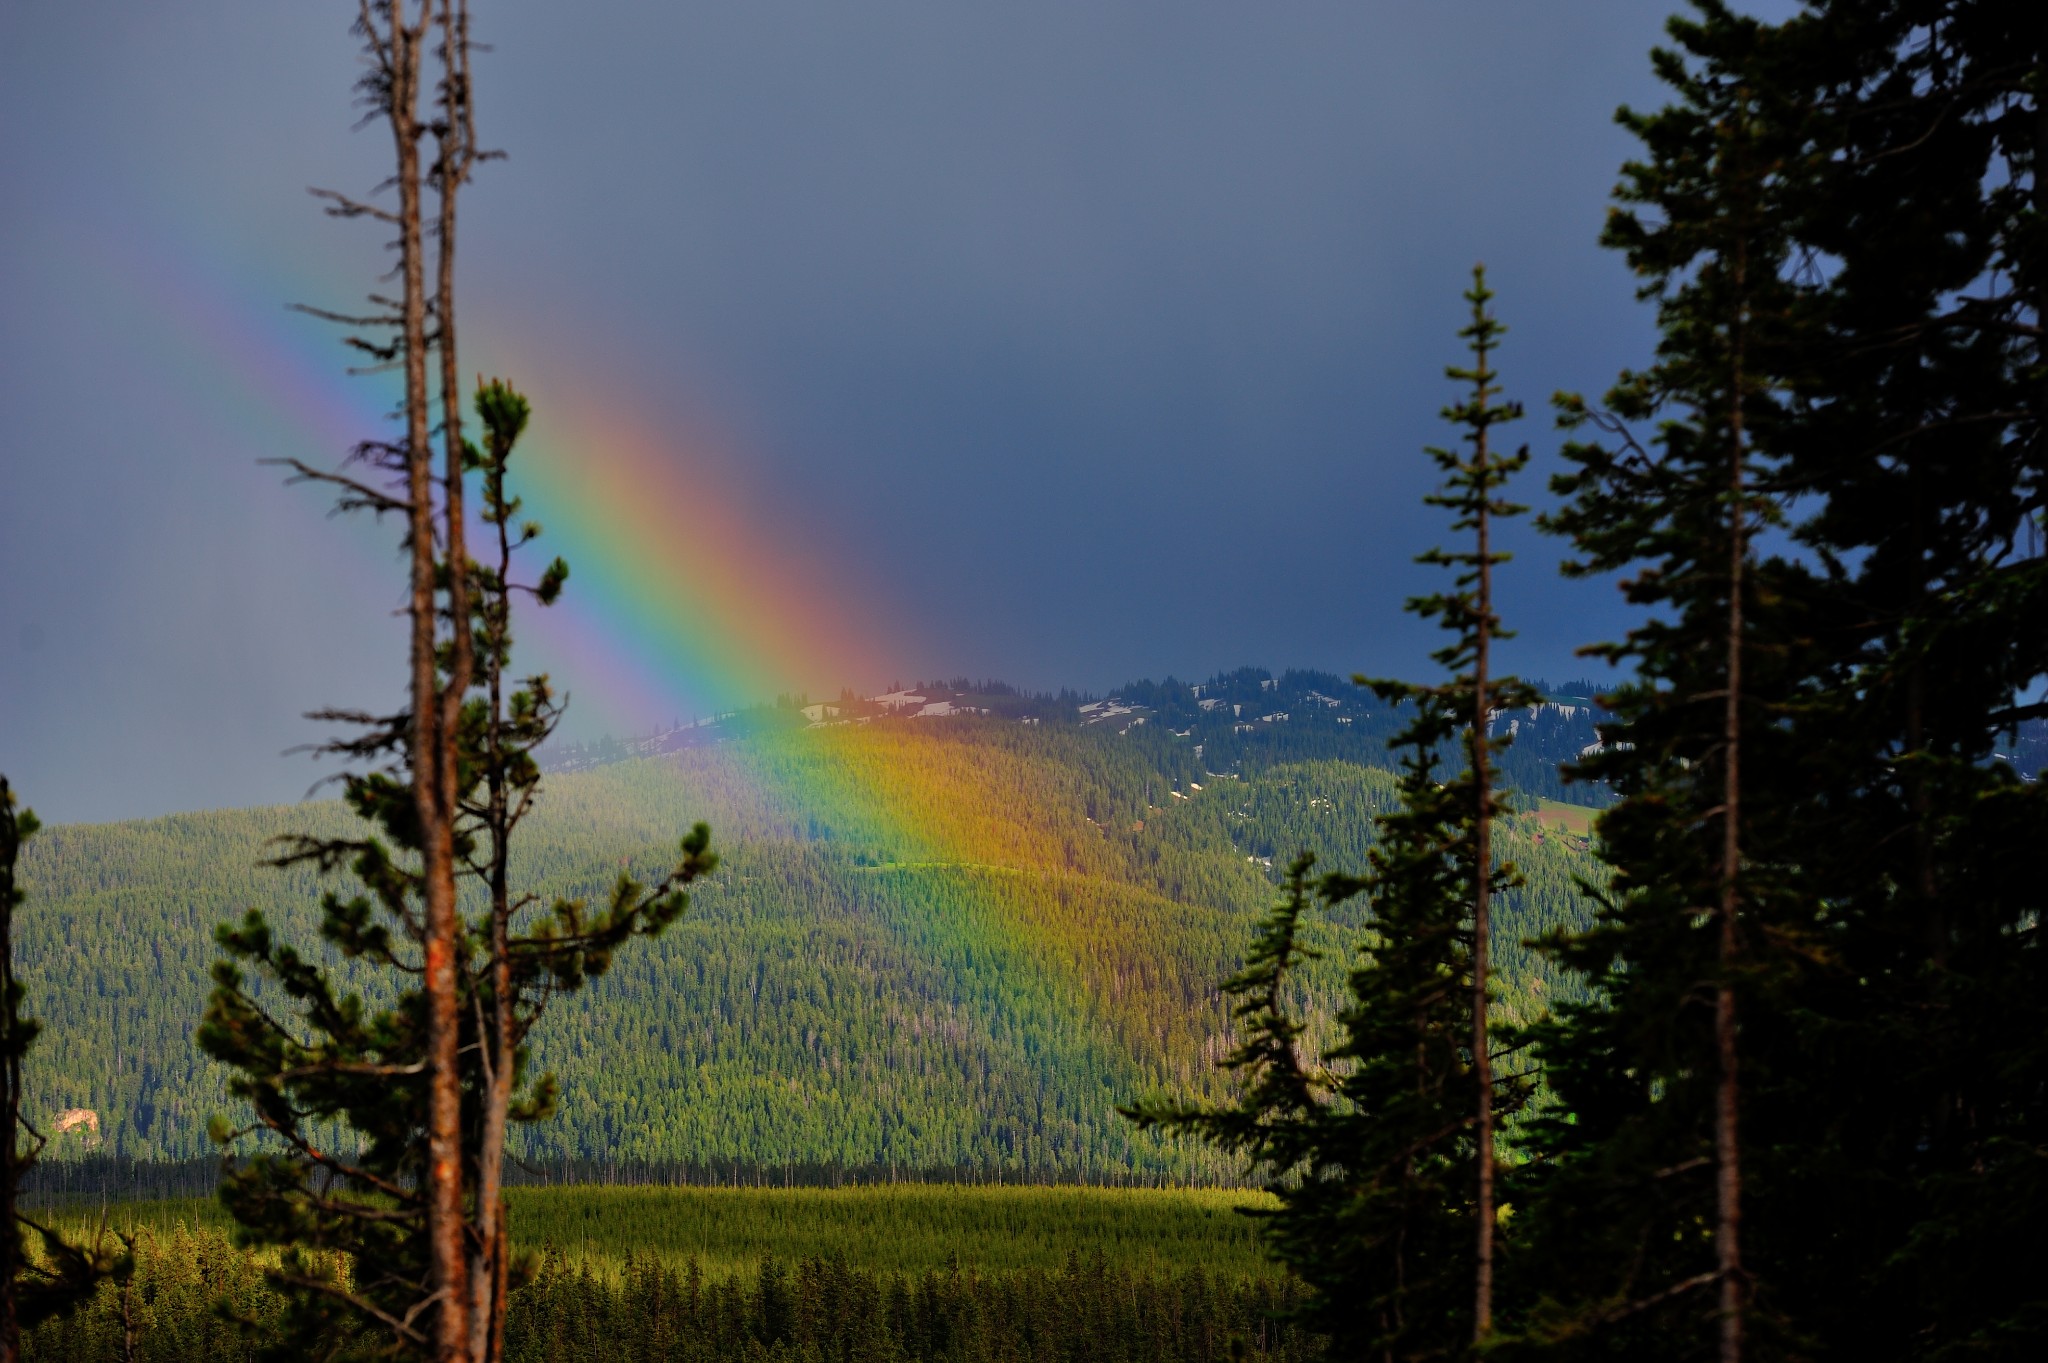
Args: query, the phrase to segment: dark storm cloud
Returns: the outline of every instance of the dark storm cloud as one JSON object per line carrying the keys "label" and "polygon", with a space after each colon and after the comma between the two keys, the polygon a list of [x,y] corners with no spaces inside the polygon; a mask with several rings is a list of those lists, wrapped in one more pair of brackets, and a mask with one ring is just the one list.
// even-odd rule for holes
{"label": "dark storm cloud", "polygon": [[[1485,258],[1513,332],[1503,361],[1540,457],[1554,446],[1539,409],[1554,387],[1596,388],[1645,349],[1648,325],[1618,264],[1592,244],[1625,141],[1609,119],[1618,102],[1655,99],[1645,57],[1662,19],[1644,3],[903,3],[548,5],[477,0],[485,135],[511,151],[469,198],[463,264],[469,307],[518,353],[579,353],[651,414],[701,407],[737,431],[738,478],[862,576],[864,589],[926,642],[901,667],[1083,685],[1254,662],[1418,670],[1432,641],[1399,614],[1437,522],[1418,507],[1468,267]],[[337,530],[253,463],[232,412],[209,413],[203,356],[143,341],[132,294],[70,247],[82,234],[174,262],[193,249],[309,294],[371,275],[375,245],[317,218],[302,186],[374,184],[384,144],[348,127],[348,5],[13,6],[0,22],[0,460],[0,767],[59,819],[296,797],[310,774],[275,754],[310,735],[295,713],[317,702],[378,703],[396,687],[392,587],[338,592]],[[1558,676],[1618,621],[1608,591],[1559,583],[1556,547],[1525,537],[1507,601],[1526,668]]]}

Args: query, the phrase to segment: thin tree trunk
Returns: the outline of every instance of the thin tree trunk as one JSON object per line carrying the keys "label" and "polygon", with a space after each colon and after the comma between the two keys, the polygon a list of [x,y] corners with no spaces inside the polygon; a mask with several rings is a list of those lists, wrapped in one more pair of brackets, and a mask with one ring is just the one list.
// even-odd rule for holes
{"label": "thin tree trunk", "polygon": [[401,263],[408,490],[410,496],[412,771],[421,842],[425,937],[422,985],[426,1004],[428,1105],[426,1189],[430,1287],[437,1300],[431,1329],[437,1363],[469,1363],[468,1286],[464,1252],[456,963],[457,934],[450,743],[438,673],[436,594],[437,531],[433,489],[420,148],[423,131],[417,116],[422,47],[431,14],[423,4],[419,26],[408,26],[402,6],[392,10],[390,118],[396,143]]}
{"label": "thin tree trunk", "polygon": [[1733,264],[1735,312],[1731,325],[1730,404],[1728,622],[1723,733],[1723,806],[1719,918],[1719,976],[1715,996],[1714,1032],[1717,1068],[1714,1120],[1716,1159],[1716,1243],[1719,1290],[1721,1363],[1740,1363],[1744,1341],[1746,1287],[1740,1253],[1741,1187],[1739,1132],[1739,1083],[1736,1002],[1732,974],[1740,951],[1737,930],[1740,858],[1740,759],[1745,566],[1746,556],[1744,393],[1746,243],[1738,223]]}
{"label": "thin tree trunk", "polygon": [[[489,968],[491,1004],[479,1042],[484,1054],[487,1084],[477,1152],[476,1255],[473,1268],[476,1307],[471,1320],[472,1354],[477,1363],[499,1363],[503,1351],[504,1291],[508,1267],[508,1248],[502,1192],[503,1163],[513,1078],[512,985],[509,952],[510,895],[508,847],[512,821],[503,750],[503,651],[509,630],[512,553],[509,528],[499,506],[494,506],[498,555],[496,592],[488,601],[485,673],[491,722],[488,735],[489,822],[492,840]],[[500,497],[503,485],[494,482],[488,487],[493,498]]]}
{"label": "thin tree trunk", "polygon": [[1475,792],[1474,851],[1475,855],[1472,993],[1472,1056],[1477,1099],[1476,1124],[1477,1165],[1474,1344],[1483,1342],[1492,1331],[1495,1231],[1495,1139],[1493,1077],[1491,1072],[1489,1026],[1491,827],[1489,680],[1491,629],[1490,498],[1487,428],[1484,415],[1490,394],[1486,378],[1486,348],[1482,339],[1477,351],[1477,403],[1481,416],[1476,429],[1474,458],[1480,495],[1477,516],[1477,619],[1474,660],[1474,704],[1471,745]]}
{"label": "thin tree trunk", "polygon": [[491,1320],[491,1331],[487,1355],[488,1363],[501,1363],[505,1356],[506,1301],[509,1288],[509,1207],[501,1198],[498,1207],[498,1224],[493,1247],[494,1287],[494,1300],[496,1304]]}
{"label": "thin tree trunk", "polygon": [[[504,1308],[503,1291],[507,1267],[507,1233],[502,1195],[504,1154],[512,1079],[513,1049],[511,1040],[507,914],[494,902],[491,919],[491,980],[493,999],[487,1017],[488,1034],[478,1039],[489,1060],[477,1159],[476,1243],[473,1264],[474,1309],[471,1321],[472,1356],[479,1363],[497,1363],[501,1357]],[[494,869],[493,900],[503,894],[504,877]]]}
{"label": "thin tree trunk", "polygon": [[[448,574],[449,611],[453,629],[451,675],[443,695],[441,725],[451,739],[473,674],[473,658],[464,503],[464,442],[462,432],[462,390],[456,341],[455,282],[456,215],[458,192],[468,175],[474,152],[469,90],[467,5],[441,0],[444,128],[439,137],[436,176],[439,205],[436,316],[444,429],[444,512]],[[443,743],[443,782],[451,811],[455,795],[455,743]]]}
{"label": "thin tree trunk", "polygon": [[[488,1059],[487,1080],[477,1154],[476,1235],[472,1265],[474,1307],[470,1324],[472,1356],[479,1363],[496,1363],[501,1356],[504,1307],[502,1289],[506,1274],[507,1240],[502,1197],[503,1167],[512,1081],[511,990],[508,944],[507,887],[503,854],[494,850],[490,960],[492,1003],[485,1020],[489,1031],[477,1040]],[[494,792],[493,804],[499,807],[498,836],[503,837],[503,794]]]}
{"label": "thin tree trunk", "polygon": [[[449,673],[439,699],[438,783],[451,828],[450,855],[452,867],[452,827],[457,796],[457,734],[462,707],[473,677],[474,657],[464,486],[466,464],[455,299],[458,195],[470,169],[473,151],[470,110],[466,3],[439,0],[438,21],[441,32],[441,117],[432,177],[437,193],[435,328],[443,427],[443,520],[451,642]],[[497,1198],[483,1187],[489,1139],[478,1154],[477,1225],[464,1227],[457,1243],[465,1258],[462,1322],[469,1358],[481,1361],[488,1346],[490,1321],[497,1307],[490,1261]],[[502,1144],[502,1118],[494,1083],[485,1095],[484,1126],[496,1115]],[[452,970],[447,1015],[460,1024]],[[459,1074],[454,1095],[459,1143]],[[494,864],[502,865],[502,850],[494,846]],[[462,1207],[459,1181],[455,1190],[458,1215]],[[480,1034],[479,1047],[490,1044]]]}

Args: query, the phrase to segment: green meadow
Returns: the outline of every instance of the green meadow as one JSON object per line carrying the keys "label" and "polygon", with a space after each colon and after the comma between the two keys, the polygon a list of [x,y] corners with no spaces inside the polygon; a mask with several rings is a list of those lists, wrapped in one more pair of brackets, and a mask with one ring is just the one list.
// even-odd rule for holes
{"label": "green meadow", "polygon": [[[1253,1221],[1236,1208],[1266,1204],[1265,1195],[1247,1190],[900,1184],[841,1188],[607,1187],[515,1188],[509,1192],[515,1238],[524,1246],[605,1274],[632,1259],[681,1265],[694,1260],[709,1278],[755,1271],[768,1260],[840,1259],[877,1273],[915,1275],[956,1265],[990,1275],[1059,1271],[1075,1256],[1149,1278],[1197,1270],[1234,1279],[1273,1272],[1257,1245]],[[169,1236],[181,1227],[200,1234],[227,1230],[225,1213],[211,1200],[188,1199],[114,1204],[105,1213],[110,1228]],[[88,1236],[102,1213],[72,1210],[60,1218]]]}
{"label": "green meadow", "polygon": [[1545,828],[1557,828],[1579,838],[1590,837],[1592,825],[1602,811],[1598,809],[1545,797],[1532,797],[1518,794],[1511,798],[1516,807],[1524,810]]}
{"label": "green meadow", "polygon": [[708,1275],[753,1268],[766,1259],[840,1258],[878,1272],[916,1274],[954,1262],[987,1273],[1059,1270],[1072,1255],[1101,1257],[1113,1267],[1150,1275],[1197,1269],[1235,1277],[1267,1272],[1250,1219],[1235,1209],[1264,1200],[1260,1194],[1233,1190],[887,1184],[839,1189],[762,1189],[639,1187],[514,1190],[512,1222],[516,1239],[530,1247],[552,1246],[565,1257],[620,1261],[630,1254],[678,1262],[695,1258]]}

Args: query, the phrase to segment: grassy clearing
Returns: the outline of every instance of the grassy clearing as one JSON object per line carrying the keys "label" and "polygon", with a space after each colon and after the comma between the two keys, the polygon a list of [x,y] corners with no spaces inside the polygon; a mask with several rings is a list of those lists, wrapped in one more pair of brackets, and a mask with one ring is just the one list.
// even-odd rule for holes
{"label": "grassy clearing", "polygon": [[232,1225],[226,1213],[214,1199],[180,1198],[121,1201],[87,1207],[75,1203],[56,1207],[29,1207],[26,1213],[64,1232],[69,1238],[90,1240],[103,1223],[109,1231],[132,1233],[143,1229],[163,1238],[178,1232],[225,1231]]}
{"label": "grassy clearing", "polygon": [[[513,1234],[525,1248],[551,1247],[564,1259],[605,1271],[635,1257],[679,1265],[693,1257],[710,1277],[753,1271],[766,1259],[838,1258],[870,1272],[916,1274],[954,1262],[989,1273],[1060,1270],[1074,1254],[1086,1262],[1099,1253],[1108,1267],[1150,1276],[1198,1269],[1231,1277],[1267,1276],[1275,1271],[1258,1250],[1252,1222],[1234,1209],[1263,1202],[1262,1195],[1244,1191],[902,1184],[833,1189],[625,1187],[520,1188],[511,1190]],[[145,1227],[166,1236],[178,1228],[225,1229],[226,1215],[209,1199],[115,1204],[106,1214],[111,1228]],[[96,1211],[59,1218],[88,1232],[100,1214]]]}
{"label": "grassy clearing", "polygon": [[1513,797],[1517,807],[1526,809],[1533,818],[1547,829],[1558,829],[1580,838],[1588,838],[1594,820],[1601,811],[1593,808],[1540,797],[1534,799],[1518,794]]}
{"label": "grassy clearing", "polygon": [[837,1258],[871,1271],[917,1273],[952,1261],[987,1272],[1059,1270],[1073,1253],[1085,1260],[1099,1253],[1110,1266],[1151,1275],[1200,1268],[1239,1277],[1269,1273],[1248,1220],[1233,1209],[1256,1200],[1257,1194],[1224,1191],[937,1185],[881,1185],[843,1189],[619,1188],[519,1189],[513,1195],[514,1238],[531,1248],[551,1244],[565,1256],[618,1261],[630,1254],[679,1262],[694,1256],[708,1274],[754,1269],[763,1259]]}

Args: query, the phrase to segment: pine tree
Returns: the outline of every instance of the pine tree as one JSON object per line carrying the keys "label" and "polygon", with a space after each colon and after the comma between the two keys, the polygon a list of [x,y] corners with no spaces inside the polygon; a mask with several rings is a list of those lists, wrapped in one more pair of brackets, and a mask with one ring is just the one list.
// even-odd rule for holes
{"label": "pine tree", "polygon": [[[2048,577],[2037,534],[2048,483],[2040,319],[2044,314],[2044,32],[2036,6],[1997,0],[1823,2],[1770,26],[1704,4],[1660,66],[1684,107],[1635,122],[1653,154],[1631,183],[1661,211],[1662,223],[1610,236],[1658,286],[1725,278],[1747,247],[1749,345],[1741,352],[1750,479],[1799,555],[1750,564],[1742,687],[1741,861],[1735,970],[1712,974],[1652,930],[1651,901],[1698,902],[1676,855],[1687,803],[1643,776],[1602,834],[1635,906],[1566,953],[1606,987],[1606,1004],[1565,1020],[1548,1055],[1574,1130],[1540,1125],[1524,1220],[1531,1263],[1608,1263],[1607,1297],[1552,1280],[1545,1320],[1563,1336],[1663,1341],[1699,1260],[1666,1253],[1702,1221],[1693,1180],[1733,1162],[1700,1151],[1697,1031],[1652,1025],[1693,1009],[1675,982],[1708,979],[1740,1005],[1741,1276],[1761,1349],[1812,1356],[2029,1357],[2048,1333],[2048,1251],[2030,1231],[2048,1203],[2035,1152],[2048,1140],[2048,967],[2039,933],[2043,897],[2031,851],[2048,825],[2048,800],[1996,758],[2012,726],[2043,713],[2031,696],[2048,666]],[[1637,534],[1626,504],[1663,501],[1671,467],[1624,449],[1579,486],[1580,532]],[[1697,288],[1666,316],[1661,364],[1729,365],[1728,309]],[[1607,775],[1650,767],[1680,728],[1668,704],[1624,690],[1616,745],[1590,765]],[[1674,701],[1716,689],[1644,654],[1644,670]],[[1704,128],[1741,129],[1713,175]],[[1692,274],[1666,244],[1707,238]],[[1676,636],[1704,655],[1705,614]],[[1703,448],[1733,433],[1690,421]],[[1697,736],[1694,770],[1712,770],[1708,736]],[[1702,385],[1666,385],[1686,402]]]}
{"label": "pine tree", "polygon": [[[554,1087],[549,1082],[524,1105],[514,1106],[528,1059],[521,1044],[537,1015],[530,1005],[522,1013],[520,987],[514,957],[514,917],[520,907],[511,885],[510,856],[513,832],[531,808],[541,780],[535,751],[554,731],[562,714],[546,676],[533,676],[506,694],[512,642],[511,603],[521,587],[513,578],[514,554],[541,533],[538,524],[513,525],[523,506],[505,486],[511,455],[531,416],[529,403],[506,383],[480,384],[475,400],[485,439],[483,449],[469,449],[466,462],[483,475],[483,520],[495,539],[496,562],[472,568],[475,594],[474,646],[485,694],[465,709],[463,731],[466,766],[481,775],[461,806],[486,854],[469,859],[469,870],[486,886],[489,906],[483,923],[482,964],[470,991],[486,1002],[474,1040],[476,1097],[464,1145],[472,1160],[474,1231],[468,1245],[471,1273],[470,1353],[477,1360],[502,1359],[506,1299],[514,1277],[502,1184],[509,1121],[537,1119],[553,1111]],[[569,575],[566,563],[557,556],[528,592],[539,605],[553,605]]]}
{"label": "pine tree", "polygon": [[[1429,450],[1448,477],[1444,491],[1425,500],[1457,513],[1451,530],[1473,532],[1472,550],[1429,552],[1422,561],[1461,569],[1454,591],[1426,598],[1412,607],[1424,616],[1437,618],[1458,640],[1435,657],[1455,678],[1448,686],[1431,689],[1384,683],[1374,688],[1382,699],[1417,703],[1417,728],[1397,737],[1394,745],[1434,743],[1439,725],[1426,716],[1439,706],[1448,718],[1461,708],[1468,772],[1452,790],[1469,811],[1446,825],[1461,835],[1469,834],[1472,929],[1471,1045],[1478,1174],[1474,1326],[1475,1343],[1482,1343],[1492,1331],[1496,1211],[1495,1178],[1496,1153],[1495,1110],[1501,1100],[1491,1060],[1489,1033],[1492,895],[1521,882],[1512,867],[1495,865],[1491,837],[1493,820],[1500,811],[1493,758],[1512,741],[1492,736],[1495,711],[1536,705],[1541,696],[1517,679],[1492,675],[1491,644],[1513,636],[1502,629],[1493,604],[1493,569],[1511,557],[1493,547],[1495,519],[1522,514],[1527,508],[1502,500],[1498,491],[1530,460],[1526,446],[1507,456],[1489,448],[1491,427],[1522,415],[1519,403],[1499,403],[1489,358],[1505,330],[1487,309],[1492,297],[1481,266],[1474,269],[1471,323],[1461,332],[1474,354],[1471,368],[1451,367],[1447,376],[1473,385],[1470,399],[1445,411],[1445,419],[1466,427],[1469,455],[1446,449]],[[1420,808],[1424,795],[1417,787],[1411,808]]]}
{"label": "pine tree", "polygon": [[551,1073],[527,1084],[527,1038],[553,996],[574,991],[609,968],[613,951],[634,936],[657,936],[688,906],[681,888],[715,868],[707,827],[700,822],[682,842],[680,861],[665,881],[650,888],[622,874],[604,911],[592,915],[579,900],[556,901],[549,919],[536,923],[521,918],[537,901],[513,890],[511,867],[514,833],[534,807],[542,780],[536,752],[558,725],[563,710],[545,674],[511,681],[512,602],[521,593],[546,607],[559,597],[570,571],[559,556],[530,585],[514,578],[515,556],[542,533],[538,523],[518,521],[524,504],[508,492],[506,479],[515,447],[530,418],[530,405],[511,385],[496,380],[480,385],[474,397],[485,445],[467,450],[466,463],[482,474],[482,520],[496,544],[495,563],[472,565],[475,647],[481,695],[471,699],[463,714],[459,770],[472,775],[457,804],[464,875],[482,886],[489,906],[463,939],[460,963],[464,1066],[464,1170],[471,1221],[465,1229],[472,1277],[471,1346],[477,1360],[501,1359],[507,1293],[532,1272],[532,1260],[514,1265],[503,1193],[508,1123],[544,1121],[555,1109],[559,1086]]}
{"label": "pine tree", "polygon": [[[1399,809],[1381,817],[1366,877],[1332,873],[1311,884],[1312,857],[1305,853],[1289,869],[1286,896],[1263,923],[1244,971],[1224,985],[1247,1036],[1223,1063],[1245,1075],[1237,1103],[1221,1107],[1152,1102],[1129,1110],[1143,1124],[1186,1130],[1246,1158],[1281,1205],[1262,1214],[1268,1247],[1312,1289],[1301,1319],[1329,1337],[1335,1355],[1414,1360],[1458,1356],[1490,1340],[1493,1304],[1495,1123],[1523,1099],[1522,1083],[1493,1073],[1489,1040],[1487,955],[1490,899],[1521,882],[1513,867],[1493,861],[1489,828],[1502,807],[1491,772],[1506,739],[1491,736],[1493,712],[1536,702],[1533,689],[1490,670],[1491,643],[1506,636],[1492,606],[1492,570],[1507,559],[1492,543],[1496,520],[1523,510],[1500,496],[1506,480],[1528,463],[1527,449],[1504,455],[1491,446],[1491,429],[1520,412],[1500,399],[1491,357],[1504,330],[1492,315],[1483,270],[1475,269],[1465,338],[1473,363],[1446,371],[1472,391],[1443,415],[1465,430],[1467,449],[1430,449],[1447,482],[1427,502],[1454,511],[1453,531],[1472,533],[1472,549],[1429,551],[1420,560],[1457,571],[1452,590],[1413,599],[1408,608],[1452,632],[1453,642],[1433,656],[1452,678],[1433,686],[1385,680],[1370,683],[1382,700],[1414,708],[1392,746],[1403,754]],[[1311,892],[1332,905],[1366,892],[1372,923],[1336,1040],[1320,1066],[1302,1057],[1306,1027],[1291,1012],[1290,976],[1306,955],[1297,935]],[[1445,757],[1462,747],[1461,773],[1443,780]]]}
{"label": "pine tree", "polygon": [[1816,3],[1745,63],[1746,80],[1803,107],[1784,212],[1807,273],[1805,342],[1791,373],[1796,397],[1768,438],[1809,510],[1795,531],[1811,562],[1812,694],[1786,720],[1817,793],[1802,868],[1828,921],[1828,965],[1800,995],[1797,1070],[1759,1097],[1780,1146],[1813,1153],[1785,1167],[1784,1197],[1810,1213],[1781,1223],[1779,1301],[1812,1334],[1852,1358],[1914,1342],[1919,1355],[2026,1356],[2048,1336],[2048,1250],[2024,1230],[2048,1210],[2048,1187],[2028,1154],[2048,1141],[2048,967],[2038,929],[2044,902],[2031,848],[2048,828],[2048,799],[1997,758],[2013,725],[2042,714],[2038,680],[2048,669],[2048,569],[2038,535],[2048,484],[2048,368],[2041,342],[2048,292],[2048,35],[2036,6],[2004,0],[1940,3]]}
{"label": "pine tree", "polygon": [[[221,960],[198,1041],[232,1071],[228,1090],[254,1113],[247,1125],[214,1124],[224,1146],[260,1132],[256,1150],[224,1177],[221,1194],[249,1242],[286,1248],[273,1280],[292,1302],[270,1350],[279,1357],[331,1357],[365,1350],[432,1357],[440,1363],[493,1363],[502,1356],[506,1298],[516,1279],[500,1192],[507,1122],[538,1120],[553,1110],[553,1077],[526,1085],[524,1040],[548,1000],[602,973],[626,939],[660,932],[685,909],[684,887],[715,864],[702,823],[683,841],[676,866],[650,886],[622,873],[601,910],[562,898],[538,921],[514,922],[537,902],[510,885],[510,841],[539,789],[534,749],[553,731],[561,710],[546,678],[509,679],[513,596],[553,602],[568,574],[559,558],[532,584],[512,578],[513,553],[539,534],[506,489],[506,468],[531,410],[508,384],[480,384],[474,396],[484,447],[465,438],[456,354],[453,272],[456,197],[478,159],[470,93],[468,8],[458,0],[369,3],[356,26],[367,53],[364,100],[391,128],[397,149],[396,212],[330,193],[331,213],[387,222],[397,230],[399,296],[368,317],[309,310],[357,329],[349,343],[404,375],[403,438],[358,446],[367,475],[286,461],[300,478],[338,488],[338,508],[402,516],[410,558],[411,704],[392,716],[325,710],[314,717],[356,727],[324,750],[375,766],[343,777],[345,801],[366,825],[360,836],[287,838],[276,863],[351,874],[366,893],[324,896],[322,936],[349,964],[327,965],[278,940],[260,911],[220,930]],[[473,563],[467,541],[466,478],[483,474],[483,520],[497,542],[495,566]],[[431,44],[441,67],[432,116],[422,115],[424,53]],[[458,887],[477,881],[487,908],[477,923],[461,917]],[[429,361],[439,357],[440,422],[432,424]],[[424,228],[427,194],[439,203],[435,231]],[[435,477],[433,435],[442,436],[443,470]],[[430,235],[437,283],[427,286]]]}
{"label": "pine tree", "polygon": [[[420,1325],[436,1299],[430,1241],[427,1003],[420,970],[427,932],[408,752],[400,747],[393,767],[344,777],[345,800],[367,825],[361,837],[288,839],[277,861],[351,874],[368,894],[325,894],[321,936],[348,961],[388,973],[381,1007],[348,990],[352,977],[279,941],[259,910],[217,934],[226,952],[198,1039],[203,1049],[234,1070],[228,1090],[254,1110],[251,1124],[215,1123],[224,1146],[257,1132],[269,1139],[223,1177],[222,1196],[248,1242],[286,1247],[273,1281],[292,1298],[283,1331],[269,1345],[275,1357],[330,1357],[361,1349],[427,1354],[439,1345]],[[521,507],[505,494],[504,473],[529,411],[523,397],[496,381],[476,394],[487,443],[466,458],[484,473],[484,521],[498,537],[499,563],[472,571],[483,694],[464,707],[455,847],[467,877],[483,885],[486,909],[456,940],[462,1114],[461,1162],[466,1273],[475,1283],[462,1332],[484,1358],[502,1357],[504,1300],[528,1268],[512,1264],[500,1192],[506,1123],[550,1116],[557,1088],[551,1075],[527,1085],[525,1039],[549,1000],[603,973],[626,940],[661,932],[686,909],[685,887],[715,866],[703,824],[684,839],[676,867],[652,886],[621,873],[603,909],[563,898],[536,922],[519,917],[535,903],[510,887],[511,837],[537,797],[540,775],[533,753],[560,715],[545,676],[505,691],[513,593],[553,601],[568,573],[559,558],[530,586],[511,577],[512,553],[540,527],[511,528]],[[396,746],[375,732],[338,746],[359,754]],[[274,990],[291,1001],[296,1021],[278,1015]]]}
{"label": "pine tree", "polygon": [[[1621,113],[1648,153],[1627,166],[1603,240],[1624,253],[1658,308],[1661,336],[1654,365],[1622,376],[1600,411],[1566,398],[1564,423],[1596,436],[1566,449],[1578,469],[1555,480],[1565,504],[1547,523],[1575,541],[1574,573],[1626,573],[1624,592],[1647,616],[1623,641],[1591,650],[1636,671],[1608,700],[1619,722],[1581,769],[1623,797],[1599,822],[1604,857],[1613,869],[1595,930],[1552,946],[1595,987],[1590,1001],[1565,1006],[1536,1032],[1556,1101],[1531,1123],[1527,1250],[1542,1302],[1525,1328],[1548,1342],[1625,1353],[1710,1328],[1723,1363],[1744,1357],[1755,1280],[1743,1252],[1750,1142],[1742,1132],[1744,1058],[1758,1007],[1771,1007],[1814,948],[1796,880],[1799,765],[1787,759],[1786,719],[1801,695],[1798,567],[1757,553],[1757,536],[1782,521],[1782,469],[1758,445],[1782,415],[1786,366],[1801,315],[1801,289],[1788,279],[1786,132],[1800,117],[1746,77],[1770,46],[1771,29],[1709,0],[1696,20],[1672,20],[1673,45],[1654,59],[1678,100],[1655,113]],[[1646,422],[1657,430],[1645,445],[1631,431]]]}

